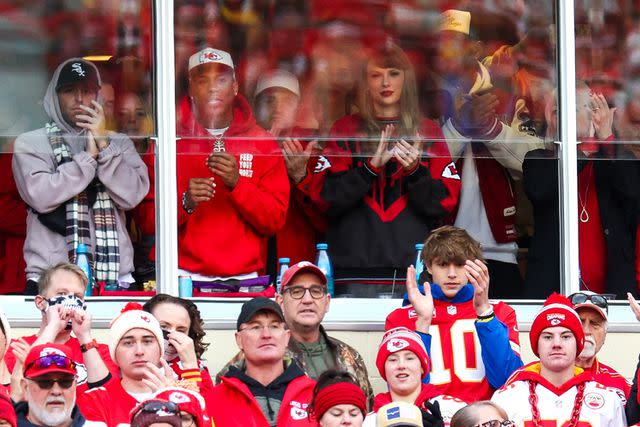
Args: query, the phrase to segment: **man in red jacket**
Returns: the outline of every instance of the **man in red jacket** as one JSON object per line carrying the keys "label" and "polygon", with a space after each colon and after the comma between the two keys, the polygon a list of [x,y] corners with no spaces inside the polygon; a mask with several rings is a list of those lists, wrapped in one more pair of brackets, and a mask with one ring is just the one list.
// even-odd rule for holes
{"label": "man in red jacket", "polygon": [[216,427],[234,427],[240,425],[246,427],[275,427],[313,426],[318,425],[308,417],[307,407],[311,400],[315,381],[307,377],[297,365],[289,360],[283,360],[291,332],[286,329],[285,319],[280,306],[268,298],[258,297],[243,304],[237,323],[236,343],[245,356],[245,365],[240,368],[232,366],[212,393],[211,400],[216,403],[209,408],[210,414]]}
{"label": "man in red jacket", "polygon": [[190,274],[195,281],[211,281],[232,276],[240,279],[254,277],[264,266],[264,249],[268,237],[274,234],[284,225],[289,199],[289,182],[280,149],[270,134],[257,125],[247,102],[238,92],[238,84],[235,78],[234,65],[228,52],[207,48],[191,56],[189,62],[189,93],[191,102],[179,119],[178,134],[183,139],[178,142],[177,179],[180,204],[178,217],[179,229],[179,265],[182,274]]}

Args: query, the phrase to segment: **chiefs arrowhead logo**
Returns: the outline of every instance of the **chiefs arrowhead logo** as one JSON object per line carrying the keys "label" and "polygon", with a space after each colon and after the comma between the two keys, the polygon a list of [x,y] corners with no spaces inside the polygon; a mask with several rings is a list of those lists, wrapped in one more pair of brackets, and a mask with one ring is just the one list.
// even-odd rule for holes
{"label": "chiefs arrowhead logo", "polygon": [[325,170],[330,168],[332,166],[331,165],[328,159],[324,156],[320,155],[318,158],[317,162],[314,169],[314,173],[320,173]]}
{"label": "chiefs arrowhead logo", "polygon": [[169,400],[174,403],[179,404],[186,403],[190,402],[190,398],[185,394],[180,392],[174,392],[169,395]]}
{"label": "chiefs arrowhead logo", "polygon": [[397,339],[391,339],[387,344],[387,350],[393,353],[401,350],[405,348],[409,347],[409,342],[403,339],[399,339],[395,338]]}
{"label": "chiefs arrowhead logo", "polygon": [[446,165],[442,172],[441,176],[444,178],[459,180],[461,179],[458,173],[456,166],[454,162],[451,162],[447,165]]}

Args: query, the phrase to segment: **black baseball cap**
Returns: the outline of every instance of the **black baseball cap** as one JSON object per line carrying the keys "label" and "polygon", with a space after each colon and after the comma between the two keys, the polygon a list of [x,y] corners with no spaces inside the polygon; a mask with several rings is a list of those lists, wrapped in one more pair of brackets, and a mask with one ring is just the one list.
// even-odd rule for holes
{"label": "black baseball cap", "polygon": [[256,297],[243,304],[237,320],[237,330],[240,330],[241,324],[249,322],[255,315],[258,311],[270,311],[274,313],[284,322],[285,320],[281,307],[274,301],[265,297]]}
{"label": "black baseball cap", "polygon": [[56,90],[58,90],[62,87],[79,83],[87,83],[95,86],[96,90],[100,89],[99,79],[96,68],[89,62],[85,60],[79,59],[77,60],[73,60],[64,65],[60,72],[56,86]]}

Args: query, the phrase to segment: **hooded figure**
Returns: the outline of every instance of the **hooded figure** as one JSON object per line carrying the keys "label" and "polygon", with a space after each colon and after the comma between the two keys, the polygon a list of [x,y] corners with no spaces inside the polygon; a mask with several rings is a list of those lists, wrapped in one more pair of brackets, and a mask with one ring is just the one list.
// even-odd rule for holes
{"label": "hooded figure", "polygon": [[137,153],[132,142],[127,136],[107,131],[102,107],[98,102],[98,93],[101,83],[99,72],[94,64],[80,58],[73,58],[61,63],[55,71],[45,94],[44,107],[49,120],[42,128],[22,134],[16,140],[13,161],[13,171],[19,194],[30,207],[27,217],[27,235],[24,248],[28,289],[37,281],[43,270],[60,262],[75,262],[77,245],[84,244],[88,247],[95,280],[112,286],[122,282],[133,282],[133,248],[127,232],[124,211],[134,208],[148,192],[149,182],[147,169]]}

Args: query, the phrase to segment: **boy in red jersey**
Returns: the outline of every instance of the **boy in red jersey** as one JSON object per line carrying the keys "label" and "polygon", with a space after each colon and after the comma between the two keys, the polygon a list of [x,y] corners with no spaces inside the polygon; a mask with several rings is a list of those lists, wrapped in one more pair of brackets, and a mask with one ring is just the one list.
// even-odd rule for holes
{"label": "boy in red jersey", "polygon": [[416,320],[426,325],[428,334],[420,334],[430,352],[432,366],[429,380],[441,393],[455,397],[469,403],[490,398],[494,390],[502,386],[514,370],[522,366],[515,310],[503,302],[491,303],[488,298],[489,286],[488,270],[482,259],[482,252],[479,244],[462,229],[449,225],[434,230],[426,240],[422,253],[423,262],[432,279],[432,283],[425,282],[424,288],[419,291],[415,279],[415,270],[410,266],[407,276],[408,298],[405,299],[403,307],[395,310],[386,318],[385,330],[401,326],[416,330]]}

